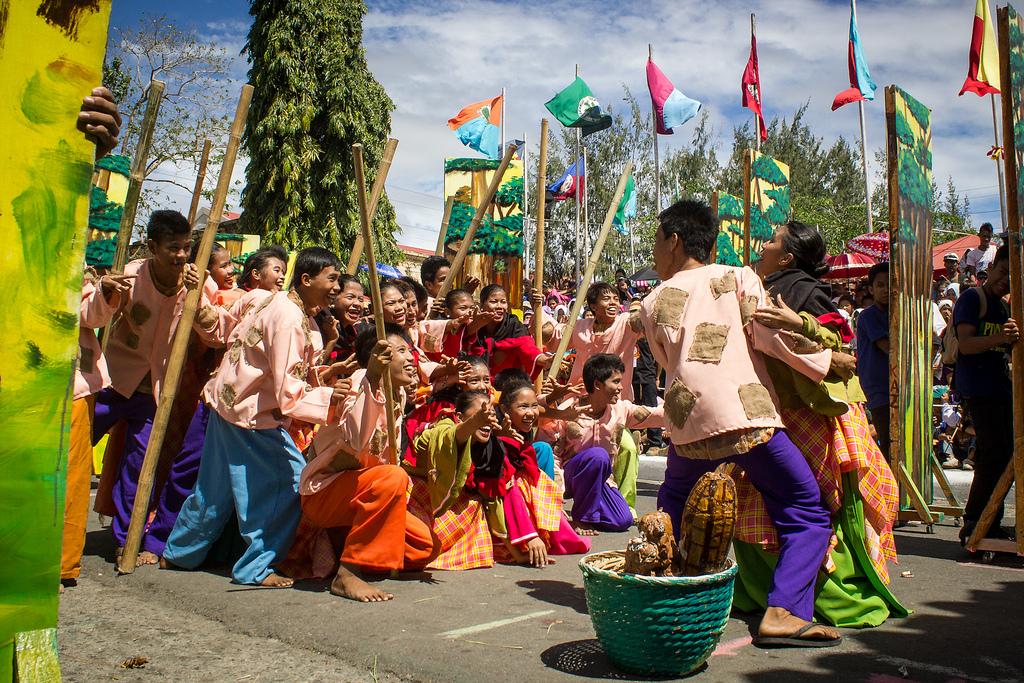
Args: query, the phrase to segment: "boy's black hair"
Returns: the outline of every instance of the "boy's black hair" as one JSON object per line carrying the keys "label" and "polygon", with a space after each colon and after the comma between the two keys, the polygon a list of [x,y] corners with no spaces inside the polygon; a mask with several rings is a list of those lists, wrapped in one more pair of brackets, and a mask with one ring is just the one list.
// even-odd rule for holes
{"label": "boy's black hair", "polygon": [[[360,333],[357,337],[355,343],[355,353],[357,362],[361,368],[367,368],[371,353],[373,348],[377,342],[376,328],[370,328]],[[396,336],[404,340],[408,344],[412,343],[406,332],[402,327],[393,323],[385,323],[385,338]]]}
{"label": "boy's black hair", "polygon": [[450,289],[445,298],[445,306],[450,310],[454,307],[458,299],[464,296],[469,297],[472,301],[472,295],[467,290],[460,288]]}
{"label": "boy's black hair", "polygon": [[987,230],[990,232],[994,233],[994,229],[993,225],[989,222],[985,222],[979,226],[978,230],[979,234],[982,230]]}
{"label": "boy's black hair", "polygon": [[496,391],[502,392],[515,383],[520,382],[531,382],[529,375],[520,368],[506,368],[496,374],[492,382]]}
{"label": "boy's black hair", "polygon": [[489,402],[490,397],[486,392],[477,390],[467,390],[459,393],[454,400],[454,407],[457,413],[464,413],[475,401],[482,400]]}
{"label": "boy's black hair", "polygon": [[785,225],[786,229],[782,241],[783,249],[794,256],[793,267],[815,278],[820,278],[830,270],[826,260],[826,246],[820,233],[814,228],[798,221],[791,221]]}
{"label": "boy's black hair", "polygon": [[848,294],[842,294],[838,299],[838,303],[841,304],[844,300],[849,302],[852,304],[856,304],[852,296]]}
{"label": "boy's black hair", "polygon": [[592,355],[586,362],[583,369],[583,377],[585,388],[588,392],[592,392],[597,382],[606,382],[616,371],[624,373],[625,367],[622,359],[617,355],[605,353]]}
{"label": "boy's black hair", "polygon": [[705,203],[693,200],[680,200],[661,212],[658,217],[663,234],[668,237],[673,234],[678,235],[684,250],[688,256],[702,263],[707,263],[713,246],[716,242],[719,226],[719,222]]}
{"label": "boy's black hair", "polygon": [[605,293],[611,293],[618,300],[618,293],[615,287],[605,282],[599,282],[591,285],[588,289],[586,295],[586,303],[590,306],[595,305],[600,297]]}
{"label": "boy's black hair", "polygon": [[510,407],[515,397],[521,392],[525,390],[535,391],[534,385],[529,381],[514,380],[505,384],[505,388],[501,391],[501,395],[499,403],[502,408],[506,410]]}
{"label": "boy's black hair", "polygon": [[1009,244],[1004,244],[998,248],[988,269],[994,268],[999,263],[1009,258]]}
{"label": "boy's black hair", "polygon": [[147,225],[147,239],[158,243],[167,240],[185,235],[190,236],[192,230],[187,218],[178,211],[170,210],[157,210],[152,213]]}
{"label": "boy's black hair", "polygon": [[277,259],[287,266],[288,256],[287,252],[282,247],[275,245],[268,245],[257,250],[248,256],[243,266],[239,281],[239,286],[243,288],[250,288],[252,284],[251,280],[253,271],[259,271],[263,269],[270,259]]}
{"label": "boy's black hair", "polygon": [[398,280],[405,283],[411,288],[414,293],[419,306],[425,306],[429,295],[425,287],[419,282],[408,276],[403,276]]}
{"label": "boy's black hair", "polygon": [[438,271],[443,267],[451,267],[450,262],[442,256],[433,255],[426,258],[421,265],[420,272],[421,278],[421,282],[425,283],[434,281]]}
{"label": "boy's black hair", "polygon": [[876,276],[883,273],[888,277],[889,269],[889,261],[884,261],[874,264],[870,269],[867,278],[867,283],[869,287],[873,286]]}
{"label": "boy's black hair", "polygon": [[302,276],[307,274],[314,278],[327,268],[332,267],[340,271],[340,262],[336,254],[322,247],[308,247],[297,253],[291,284],[292,289],[301,284]]}

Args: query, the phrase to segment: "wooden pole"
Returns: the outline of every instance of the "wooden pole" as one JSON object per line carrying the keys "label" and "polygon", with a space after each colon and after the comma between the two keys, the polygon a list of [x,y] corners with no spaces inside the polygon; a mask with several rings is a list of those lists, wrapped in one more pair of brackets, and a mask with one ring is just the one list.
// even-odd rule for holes
{"label": "wooden pole", "polygon": [[560,365],[572,336],[574,327],[585,302],[586,293],[602,252],[620,201],[633,168],[632,162],[627,162],[623,172],[619,180],[607,212],[600,232],[591,254],[583,279],[580,283],[577,290],[574,304],[548,372],[548,377],[553,380],[557,375]]}
{"label": "wooden pole", "polygon": [[456,276],[462,268],[470,245],[481,222],[491,204],[509,164],[517,148],[513,143],[506,148],[504,155],[489,184],[484,195],[479,201],[475,214],[468,228],[457,253],[451,265],[449,272],[439,290],[436,298],[444,298],[450,290]]}
{"label": "wooden pole", "polygon": [[165,86],[164,81],[152,80],[150,84],[147,106],[143,119],[130,172],[128,188],[119,229],[112,271],[119,274],[124,272],[142,186],[145,179],[145,171],[147,164],[148,153],[156,123]]}
{"label": "wooden pole", "polygon": [[[545,223],[544,213],[546,200],[546,180],[548,133],[548,121],[545,117],[541,122],[540,139],[540,148],[538,164],[535,237],[535,287],[544,297],[544,255],[545,247],[544,243]],[[533,317],[535,342],[538,348],[543,348],[543,329],[542,310],[534,310]]]}
{"label": "wooden pole", "polygon": [[524,273],[529,274],[530,255],[530,243],[528,227],[529,220],[528,197],[529,178],[528,173],[529,168],[527,135],[524,131],[521,138],[523,142],[520,157],[522,161],[523,169],[523,197],[521,207],[521,212],[523,219],[523,225],[522,238],[524,246],[523,260],[522,265]]}
{"label": "wooden pole", "polygon": [[[1009,224],[1007,221],[1007,203],[1004,179],[1003,165],[997,156],[994,161],[996,163],[1002,225],[1003,229],[1009,229]],[[994,92],[990,97],[992,111],[994,143],[996,147],[1000,147],[1000,142],[998,126],[996,100]],[[1007,156],[1005,148],[1003,154],[1004,158]],[[1005,90],[1001,92],[1010,92]]]}
{"label": "wooden pole", "polygon": [[[1018,166],[1018,154],[1024,154],[1024,150],[1016,149],[1014,133],[1015,112],[1014,99],[1018,100],[1017,119],[1024,115],[1020,110],[1024,105],[1019,101],[1024,95],[1013,87],[1010,60],[1010,19],[1008,7],[997,8],[998,41],[1000,57],[1004,153],[1006,187],[1010,189],[1006,194],[1007,224],[1009,256],[1010,300],[1011,316],[1020,326],[1024,320],[1024,274],[1022,270],[1022,240],[1020,195],[1018,190],[1021,170]],[[999,485],[987,505],[967,544],[969,548],[975,548],[986,535],[1009,488],[1012,479],[1016,481],[1015,503],[1016,507],[1016,550],[1019,555],[1024,555],[1024,490],[1024,408],[1024,342],[1019,341],[1011,347],[1013,417],[1013,458]]]}
{"label": "wooden pole", "polygon": [[199,285],[186,294],[182,311],[176,327],[150,436],[141,468],[129,527],[123,552],[118,564],[119,574],[129,574],[134,571],[143,531],[148,515],[154,475],[158,462],[179,384],[194,320],[203,290],[203,282],[218,227],[222,217],[235,162],[253,93],[252,85],[244,85],[238,103],[208,221],[204,229],[196,257],[195,265],[200,275]]}
{"label": "wooden pole", "polygon": [[445,241],[455,198],[454,195],[446,199],[442,222],[435,251],[435,256],[443,256],[445,245]]}
{"label": "wooden pole", "polygon": [[507,109],[506,104],[506,88],[501,88],[501,96],[502,104],[501,111],[500,134],[500,145],[499,149],[502,154],[504,153],[505,139],[505,122]]}
{"label": "wooden pole", "polygon": [[[867,233],[873,232],[873,222],[870,181],[868,171],[866,131],[866,119],[865,115],[864,100],[858,101],[860,133],[861,139],[862,167],[864,178],[867,226]],[[856,0],[851,0],[851,10],[855,24],[857,17],[856,6]]]}
{"label": "wooden pole", "polygon": [[[759,152],[761,143],[760,138],[760,116],[756,113],[754,113],[754,136],[755,150]],[[756,40],[756,25],[755,14],[751,12],[750,19],[751,38]],[[758,75],[758,97],[761,102],[763,102],[762,92],[760,92],[760,88],[759,73]]]}
{"label": "wooden pole", "polygon": [[709,263],[717,263],[717,248],[718,240],[717,236],[721,231],[721,221],[719,213],[719,190],[713,190],[711,198],[711,210],[714,217],[717,228],[715,242],[714,240],[709,258]]}
{"label": "wooden pole", "polygon": [[[368,208],[369,216],[375,216],[378,202],[384,188],[384,183],[391,165],[398,143],[397,139],[389,138],[385,146],[371,192]],[[358,234],[354,241],[346,271],[350,275],[355,275],[365,246],[365,241],[362,234]],[[340,232],[341,227],[339,223],[337,227]]]}
{"label": "wooden pole", "polygon": [[[352,147],[357,199],[359,208],[361,231],[367,255],[368,271],[377,337],[378,341],[386,340],[385,324],[382,313],[382,300],[377,272],[374,247],[371,231],[372,216],[369,210],[366,194],[365,174],[363,156],[363,146],[357,142]],[[387,423],[387,436],[395,457],[393,464],[397,464],[399,445],[397,438],[397,415],[395,402],[394,389],[389,368],[384,368],[382,379],[384,388]],[[391,147],[391,157],[395,149]],[[390,157],[386,164],[390,165]],[[388,170],[384,167],[385,175]]]}
{"label": "wooden pole", "polygon": [[[574,182],[575,221],[574,230],[574,277],[577,287],[580,283],[581,259],[582,250],[581,245],[581,199],[578,180],[580,176],[581,142],[582,138],[580,128],[574,129],[576,146],[575,147],[575,163],[577,164],[576,175]],[[578,79],[580,72],[579,64],[575,64],[575,75]],[[586,170],[584,166],[583,172],[586,174]]]}
{"label": "wooden pole", "polygon": [[204,182],[212,144],[211,139],[205,139],[204,143],[199,167],[188,216],[188,221],[190,225],[194,225],[202,192]]}
{"label": "wooden pole", "polygon": [[750,264],[751,256],[751,209],[753,201],[751,183],[751,168],[754,151],[747,149],[744,155],[743,183],[744,195],[744,223],[743,246],[742,259],[745,266]]}
{"label": "wooden pole", "polygon": [[[656,108],[652,106],[652,112],[653,126],[652,131],[653,143],[654,165],[655,191],[655,202],[656,214],[660,214],[662,206],[661,203],[660,180],[659,148],[658,131],[658,117]],[[650,43],[648,46],[649,54],[649,61],[653,61],[653,48]]]}

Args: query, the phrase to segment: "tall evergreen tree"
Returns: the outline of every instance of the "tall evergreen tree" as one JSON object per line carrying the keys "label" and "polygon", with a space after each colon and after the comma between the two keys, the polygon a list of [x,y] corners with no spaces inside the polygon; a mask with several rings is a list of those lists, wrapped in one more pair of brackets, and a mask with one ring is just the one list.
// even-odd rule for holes
{"label": "tall evergreen tree", "polygon": [[[362,18],[367,8],[362,0],[252,0],[250,12],[254,19],[245,48],[252,65],[248,78],[255,89],[244,140],[250,159],[242,201],[244,225],[262,234],[267,241],[295,248],[313,245],[327,246],[346,259],[360,229],[350,146],[357,141],[364,145],[368,184],[372,182],[390,128],[394,104],[368,69],[362,44]],[[390,261],[398,255],[394,246],[395,212],[387,197],[382,195],[373,227],[378,239],[378,260]]]}

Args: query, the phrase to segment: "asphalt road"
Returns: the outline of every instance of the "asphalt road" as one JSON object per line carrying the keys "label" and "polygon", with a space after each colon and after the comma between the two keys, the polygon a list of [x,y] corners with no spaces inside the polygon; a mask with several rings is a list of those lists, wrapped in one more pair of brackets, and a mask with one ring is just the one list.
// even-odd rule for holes
{"label": "asphalt road", "polygon": [[[112,540],[92,518],[80,584],[61,599],[59,642],[66,681],[485,681],[489,679],[534,681],[637,680],[614,669],[602,652],[591,626],[576,558],[560,558],[557,565],[540,570],[504,565],[468,572],[431,572],[385,583],[398,598],[386,604],[363,605],[332,597],[322,582],[300,582],[296,589],[271,591],[231,584],[223,567],[196,572],[167,572],[148,567],[124,577],[114,576]],[[1024,615],[1024,559],[1000,555],[995,564],[983,565],[963,555],[952,520],[936,526],[934,535],[916,524],[897,531],[900,565],[892,568],[894,593],[915,613],[872,630],[846,631],[843,646],[825,650],[758,650],[749,644],[756,617],[733,615],[716,653],[696,678],[713,681],[869,681],[873,683],[978,681],[984,683],[1024,680],[1024,656],[1019,629]],[[651,511],[664,462],[646,458],[641,465],[639,511]],[[600,535],[594,550],[622,548],[629,533]],[[955,471],[950,476],[958,495],[965,496],[971,474]],[[146,657],[145,668],[123,669],[120,664],[129,657]]]}

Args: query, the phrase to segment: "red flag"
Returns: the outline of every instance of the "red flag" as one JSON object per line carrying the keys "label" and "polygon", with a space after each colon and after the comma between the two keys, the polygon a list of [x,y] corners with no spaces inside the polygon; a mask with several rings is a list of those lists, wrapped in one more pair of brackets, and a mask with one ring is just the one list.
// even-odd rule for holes
{"label": "red flag", "polygon": [[767,131],[762,110],[761,91],[758,68],[758,62],[756,46],[756,37],[751,33],[751,49],[750,56],[742,77],[742,86],[743,90],[742,101],[742,106],[749,109],[758,116],[760,140],[764,142],[767,138]]}

